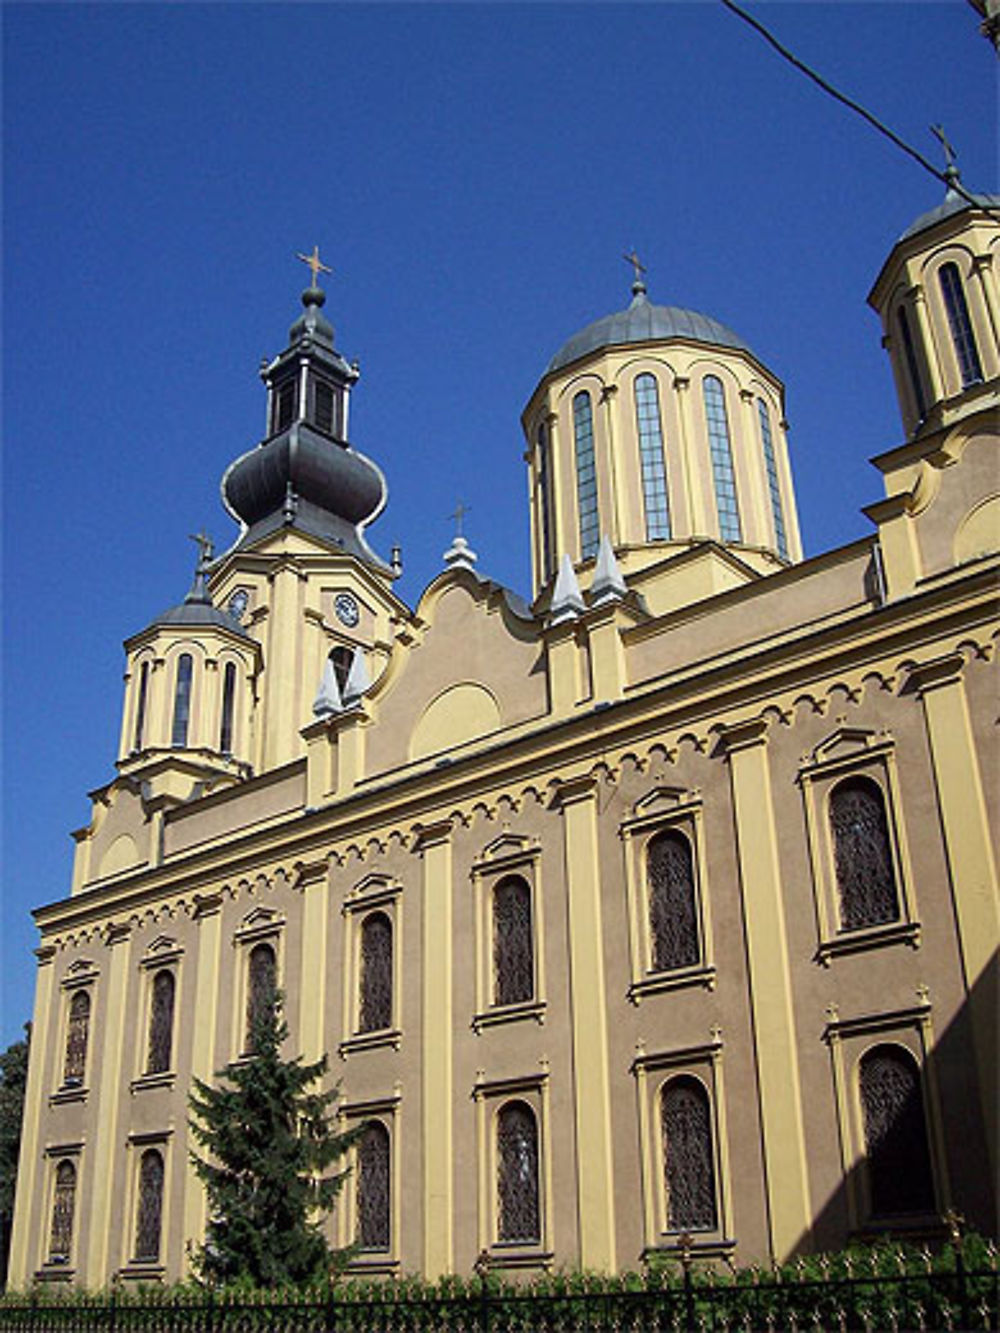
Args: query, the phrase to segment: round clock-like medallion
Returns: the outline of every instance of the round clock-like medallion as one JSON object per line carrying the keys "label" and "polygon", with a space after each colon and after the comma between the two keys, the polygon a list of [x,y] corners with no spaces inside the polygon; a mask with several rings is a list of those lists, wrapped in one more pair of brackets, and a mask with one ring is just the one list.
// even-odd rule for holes
{"label": "round clock-like medallion", "polygon": [[238,622],[241,621],[247,609],[249,602],[249,594],[246,589],[240,588],[234,591],[228,602],[228,611],[231,617]]}
{"label": "round clock-like medallion", "polygon": [[337,617],[346,627],[353,627],[357,625],[359,620],[359,607],[353,596],[348,593],[340,593],[335,597],[334,607]]}

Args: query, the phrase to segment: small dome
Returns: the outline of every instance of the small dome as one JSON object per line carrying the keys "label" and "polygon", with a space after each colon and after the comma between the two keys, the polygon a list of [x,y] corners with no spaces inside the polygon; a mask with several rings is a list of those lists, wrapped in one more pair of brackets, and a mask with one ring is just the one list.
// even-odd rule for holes
{"label": "small dome", "polygon": [[[955,190],[949,188],[943,201],[934,208],[920,215],[899,237],[900,242],[904,241],[956,214],[972,208],[972,204]],[[992,194],[975,194],[974,198],[978,207],[986,209],[1000,209],[1000,195]]]}
{"label": "small dome", "polygon": [[661,306],[650,302],[640,289],[627,309],[608,315],[589,324],[568,340],[548,363],[546,374],[551,373],[587,354],[604,347],[665,340],[675,338],[745,351],[753,354],[747,344],[729,328],[710,317],[695,311],[673,306]]}
{"label": "small dome", "polygon": [[173,625],[180,626],[199,627],[212,626],[222,628],[246,638],[250,637],[245,629],[226,611],[207,603],[198,601],[187,601],[160,614],[151,624],[149,628]]}

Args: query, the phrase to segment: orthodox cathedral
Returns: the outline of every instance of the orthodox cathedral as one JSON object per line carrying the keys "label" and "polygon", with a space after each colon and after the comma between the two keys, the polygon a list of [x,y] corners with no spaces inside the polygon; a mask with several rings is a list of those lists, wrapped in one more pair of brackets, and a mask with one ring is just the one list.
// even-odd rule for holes
{"label": "orthodox cathedral", "polygon": [[1000,197],[967,195],[954,174],[944,201],[916,220],[892,247],[868,297],[881,321],[903,419],[902,443],[873,459],[885,489],[866,509],[872,535],[804,561],[785,437],[782,383],[737,334],[707,315],[652,302],[637,264],[630,305],[577,331],[553,354],[522,414],[530,488],[532,601],[489,580],[461,536],[413,609],[393,591],[400,561],[369,543],[388,491],[381,469],[351,442],[349,404],[358,377],[325,314],[318,253],[285,349],[265,365],[266,435],[226,469],[221,493],[240,534],[221,556],[205,540],[187,598],[127,639],[122,728],[113,778],[94,791],[67,898],[38,909],[37,988],[10,1280],[176,1280],[206,1225],[206,1198],[189,1162],[188,1089],[248,1053],[248,1027],[274,984],[284,991],[289,1055],[329,1056],[343,1126],[362,1126],[346,1190],[327,1223],[332,1244],[355,1242],[354,1273],[469,1273],[476,1263],[526,1275],[558,1265],[616,1272],[677,1251],[739,1264],[781,1259],[885,1232],[933,1239],[951,1208],[984,1233],[997,1233],[998,884],[992,837],[1000,794],[995,664],[1000,446]]}

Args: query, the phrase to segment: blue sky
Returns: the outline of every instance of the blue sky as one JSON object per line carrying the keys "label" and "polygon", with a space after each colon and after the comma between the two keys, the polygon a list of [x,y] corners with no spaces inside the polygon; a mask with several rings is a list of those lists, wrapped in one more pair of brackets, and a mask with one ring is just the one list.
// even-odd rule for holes
{"label": "blue sky", "polygon": [[[391,501],[369,536],[383,554],[400,541],[406,568],[400,591],[412,603],[439,568],[457,501],[471,506],[466,529],[485,573],[526,593],[529,579],[521,410],[552,352],[584,323],[627,304],[630,273],[620,254],[635,245],[647,266],[651,300],[704,310],[734,328],[786,383],[790,438],[806,552],[815,553],[870,531],[858,507],[879,497],[879,478],[866,459],[901,440],[889,369],[865,296],[896,234],[943,193],[932,177],[792,70],[719,3],[4,4],[4,798],[2,1046],[30,1015],[34,977],[32,908],[68,893],[72,846],[68,833],[88,819],[86,793],[114,776],[125,638],[185,595],[196,550],[186,537],[204,524],[222,547],[236,535],[217,498],[223,468],[262,436],[264,395],[255,368],[283,346],[307,273],[293,255],[318,243],[334,274],[326,283],[339,349],[363,366],[352,409],[352,440],[388,473]],[[934,158],[929,123],[944,122],[970,189],[996,190],[996,62],[967,3],[840,3],[750,4],[793,50]]]}

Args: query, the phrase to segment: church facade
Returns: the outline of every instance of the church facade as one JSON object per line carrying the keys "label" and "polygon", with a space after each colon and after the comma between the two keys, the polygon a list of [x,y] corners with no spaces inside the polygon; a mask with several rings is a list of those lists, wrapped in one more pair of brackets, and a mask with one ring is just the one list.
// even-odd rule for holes
{"label": "church facade", "polygon": [[399,566],[370,547],[366,530],[387,499],[381,470],[349,443],[349,404],[358,369],[337,351],[315,272],[285,349],[266,366],[267,435],[226,470],[222,493],[241,535],[217,558],[205,542],[189,596],[129,640],[119,756],[77,840],[71,895],[38,911],[38,979],[11,1262],[11,1282],[180,1278],[207,1221],[204,1193],[189,1164],[188,1088],[246,1053],[250,1020],[272,982],[283,990],[289,1054],[329,1055],[344,1125],[364,1125],[346,1192],[328,1223],[331,1242],[358,1241],[354,1272],[469,1273],[476,1261],[527,1274],[562,1264],[614,1272],[680,1249],[743,1265],[841,1245],[854,1235],[940,1235],[949,1208],[985,1233],[997,1234],[997,962],[1000,916],[993,838],[1000,797],[996,668],[1000,368],[999,201],[951,190],[894,245],[872,291],[901,402],[905,442],[874,460],[886,494],[868,507],[872,536],[803,560],[785,438],[782,384],[734,332],[703,314],[651,303],[637,267],[630,306],[581,329],[550,361],[522,415],[530,484],[533,598],[530,604],[485,577],[461,537],[413,610],[392,590]]}

